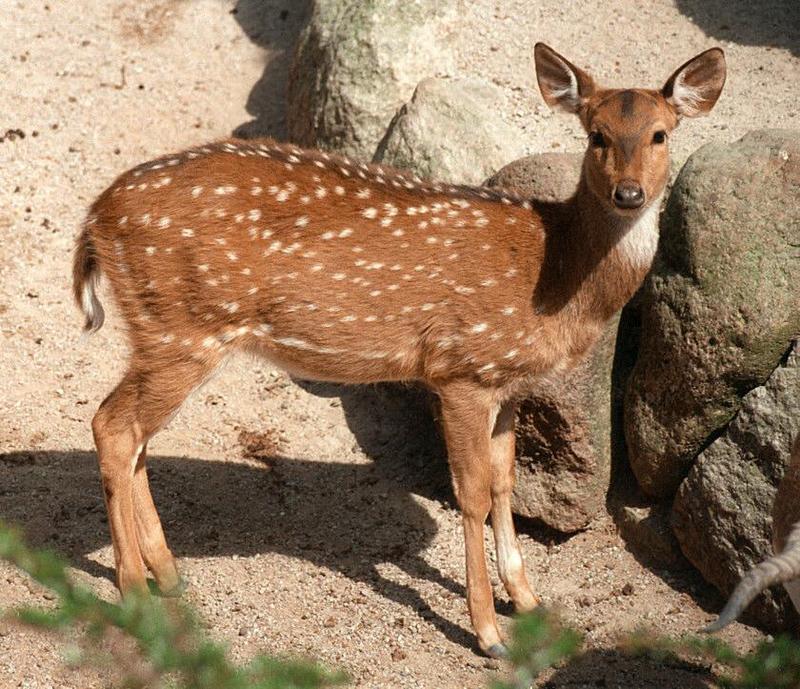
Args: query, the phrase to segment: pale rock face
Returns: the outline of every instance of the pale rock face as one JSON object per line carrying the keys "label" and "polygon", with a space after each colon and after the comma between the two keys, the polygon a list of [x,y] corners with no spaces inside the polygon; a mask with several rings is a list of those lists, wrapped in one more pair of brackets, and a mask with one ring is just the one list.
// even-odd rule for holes
{"label": "pale rock face", "polygon": [[497,103],[504,101],[504,90],[479,78],[442,79],[426,78],[417,85],[411,100],[398,111],[377,148],[373,160],[413,170],[423,178],[441,179],[450,182],[472,184],[479,184],[503,166],[521,155],[524,147],[524,140],[521,132],[501,119],[497,114]]}
{"label": "pale rock face", "polygon": [[429,76],[455,73],[456,67],[449,29],[457,18],[458,1],[444,0],[434,3],[394,2],[368,3],[358,0],[321,0],[316,2],[310,19],[298,42],[290,72],[287,91],[287,120],[290,139],[301,145],[333,150],[365,160],[370,159],[397,109],[409,99],[420,80]]}

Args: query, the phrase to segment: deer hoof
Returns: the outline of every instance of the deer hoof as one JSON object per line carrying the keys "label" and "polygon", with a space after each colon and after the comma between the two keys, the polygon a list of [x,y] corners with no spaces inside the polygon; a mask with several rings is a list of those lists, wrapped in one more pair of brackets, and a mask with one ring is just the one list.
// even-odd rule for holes
{"label": "deer hoof", "polygon": [[508,658],[509,654],[507,647],[501,643],[495,643],[488,648],[485,652],[489,657],[497,659],[504,659]]}

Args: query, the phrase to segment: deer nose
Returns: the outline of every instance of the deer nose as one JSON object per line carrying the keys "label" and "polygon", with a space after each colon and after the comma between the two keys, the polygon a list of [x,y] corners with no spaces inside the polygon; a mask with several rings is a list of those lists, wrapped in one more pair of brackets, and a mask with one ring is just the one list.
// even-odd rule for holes
{"label": "deer nose", "polygon": [[620,208],[629,209],[639,208],[644,202],[644,192],[639,184],[631,180],[622,180],[616,187],[614,191],[613,198],[615,205]]}

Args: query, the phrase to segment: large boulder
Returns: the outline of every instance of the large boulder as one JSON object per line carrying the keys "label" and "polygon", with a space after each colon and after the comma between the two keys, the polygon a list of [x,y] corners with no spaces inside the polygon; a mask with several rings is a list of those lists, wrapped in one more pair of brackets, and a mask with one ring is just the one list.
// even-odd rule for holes
{"label": "large boulder", "polygon": [[752,132],[733,144],[708,144],[691,156],[674,184],[661,225],[661,240],[656,266],[646,282],[643,301],[641,346],[625,402],[625,431],[630,461],[642,490],[653,497],[672,496],[702,448],[738,411],[743,395],[764,382],[784,354],[790,337],[800,331],[800,302],[797,291],[800,275],[797,245],[800,237],[800,132],[767,130]]}
{"label": "large boulder", "polygon": [[408,2],[401,0],[370,1],[354,0],[316,0],[307,26],[300,36],[290,70],[287,91],[287,125],[290,139],[300,145],[326,148],[367,160],[371,158],[395,111],[410,98],[415,86],[423,77],[455,72],[455,64],[448,31],[456,16],[457,0],[441,0],[435,3]]}
{"label": "large boulder", "polygon": [[611,460],[611,376],[618,322],[616,317],[606,328],[600,340],[587,359],[565,376],[540,384],[535,393],[520,404],[517,420],[517,440],[516,483],[513,496],[513,508],[515,513],[537,519],[562,532],[574,532],[587,526],[603,509],[609,484]]}
{"label": "large boulder", "polygon": [[[606,328],[599,342],[587,358],[567,375],[541,384],[533,395],[521,403],[518,414],[516,481],[513,506],[516,513],[535,518],[560,531],[571,532],[584,528],[604,507],[609,482],[611,459],[612,372],[619,318],[615,318]],[[562,201],[574,193],[579,180],[582,158],[581,154],[544,153],[526,157],[510,163],[487,181],[488,185],[513,189],[522,194],[544,201]]]}
{"label": "large boulder", "polygon": [[506,188],[542,201],[552,202],[565,200],[575,193],[579,179],[583,158],[582,154],[546,152],[530,155],[510,162],[485,182],[487,186]]}
{"label": "large boulder", "polygon": [[517,128],[505,123],[497,113],[497,103],[504,98],[504,90],[484,80],[472,77],[455,79],[426,78],[418,84],[410,101],[397,112],[375,153],[372,161],[414,170],[420,177],[442,180],[454,183],[477,184],[522,153],[522,133]]}
{"label": "large boulder", "polygon": [[[751,567],[772,554],[772,513],[777,491],[789,463],[793,440],[800,431],[800,348],[795,347],[786,361],[773,372],[764,386],[757,387],[743,398],[740,410],[723,435],[702,452],[678,491],[673,508],[673,527],[684,554],[725,596],[729,595],[741,578]],[[760,595],[747,610],[744,619],[764,626],[773,631],[793,626],[797,620],[796,612],[782,588],[774,587]]]}

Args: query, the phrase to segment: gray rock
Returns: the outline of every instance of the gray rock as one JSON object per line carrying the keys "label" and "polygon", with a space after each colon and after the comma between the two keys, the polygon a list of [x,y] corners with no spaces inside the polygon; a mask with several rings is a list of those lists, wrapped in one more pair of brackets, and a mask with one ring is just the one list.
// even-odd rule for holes
{"label": "gray rock", "polygon": [[390,0],[364,2],[360,0],[316,0],[307,26],[298,40],[287,86],[287,124],[290,139],[300,145],[326,148],[367,160],[371,158],[395,111],[409,99],[417,83],[426,76],[452,73],[455,65],[448,32],[456,16],[457,0],[438,0],[434,3],[409,2]]}
{"label": "gray rock", "polygon": [[513,190],[536,199],[549,202],[566,200],[575,193],[579,179],[583,158],[583,154],[559,153],[539,153],[518,159],[506,165],[484,183],[488,186],[499,187]]}
{"label": "gray rock", "polygon": [[665,498],[673,494],[710,436],[725,426],[738,410],[743,395],[764,382],[787,348],[791,336],[800,331],[800,318],[798,241],[800,233],[800,132],[779,130],[754,131],[732,144],[708,144],[691,156],[674,185],[662,222],[662,235],[655,268],[645,283],[640,351],[625,401],[625,430],[631,466],[644,493]]}
{"label": "gray rock", "polygon": [[587,358],[567,375],[542,384],[533,396],[522,402],[518,411],[516,481],[512,507],[516,513],[537,519],[560,531],[573,532],[584,528],[603,510],[610,477],[611,451],[611,371],[614,355],[618,317],[606,327],[600,340]]}
{"label": "gray rock", "polygon": [[622,537],[630,549],[638,555],[659,566],[673,570],[690,567],[680,548],[679,543],[672,530],[670,520],[671,507],[669,503],[657,503],[648,505],[622,505],[616,511],[616,523]]}
{"label": "gray rock", "polygon": [[419,83],[410,101],[397,112],[375,153],[373,161],[411,170],[423,178],[443,180],[453,183],[477,184],[522,153],[522,132],[503,121],[497,113],[497,103],[504,99],[504,93],[499,87],[478,78],[445,79],[427,78]]}
{"label": "gray rock", "polygon": [[[740,410],[723,435],[702,452],[678,491],[673,508],[673,527],[684,554],[725,596],[730,594],[744,573],[771,554],[772,515],[777,489],[787,469],[793,440],[800,430],[800,351],[796,347],[784,365],[775,370],[764,385],[753,390],[743,398]],[[787,628],[797,622],[796,612],[782,588],[774,587],[763,594],[748,608],[743,619],[775,630]]]}

